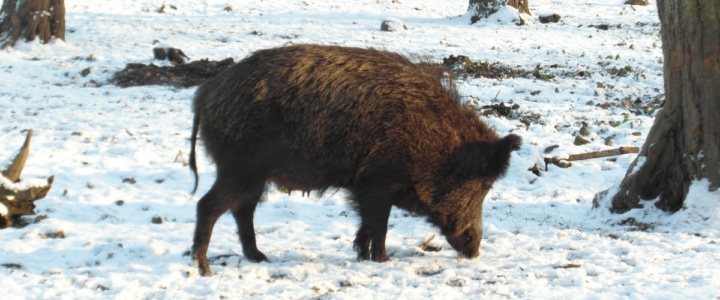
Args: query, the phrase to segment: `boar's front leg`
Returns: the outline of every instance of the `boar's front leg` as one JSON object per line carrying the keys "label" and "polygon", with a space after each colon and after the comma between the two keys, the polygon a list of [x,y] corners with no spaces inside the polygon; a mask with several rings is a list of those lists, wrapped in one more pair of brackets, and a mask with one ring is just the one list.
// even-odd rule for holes
{"label": "boar's front leg", "polygon": [[392,205],[392,196],[386,192],[366,191],[356,191],[353,192],[358,212],[361,218],[361,223],[356,235],[354,243],[354,249],[358,252],[358,261],[371,259],[376,262],[384,262],[389,260],[385,249],[385,243],[388,227],[388,222]]}

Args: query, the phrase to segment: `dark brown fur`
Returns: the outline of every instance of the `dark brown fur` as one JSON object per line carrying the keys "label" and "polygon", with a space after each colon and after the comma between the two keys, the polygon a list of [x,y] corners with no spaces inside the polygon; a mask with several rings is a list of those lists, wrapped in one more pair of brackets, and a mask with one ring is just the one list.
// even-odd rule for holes
{"label": "dark brown fur", "polygon": [[473,110],[461,104],[451,78],[437,64],[415,63],[402,55],[377,50],[313,45],[298,45],[258,51],[204,84],[197,90],[194,102],[194,119],[190,165],[197,179],[195,144],[198,131],[208,153],[217,165],[217,179],[211,189],[198,203],[196,228],[193,247],[193,257],[203,275],[210,274],[206,254],[214,223],[223,212],[231,210],[236,220],[245,257],[254,261],[268,260],[256,247],[253,220],[254,210],[263,193],[266,182],[275,182],[291,189],[308,190],[343,188],[349,191],[362,220],[354,244],[360,260],[386,261],[385,240],[390,209],[393,205],[427,216],[430,222],[438,226],[454,248],[467,257],[477,257],[482,231],[482,202],[492,183],[506,171],[511,151],[519,147],[521,140],[516,134],[501,138],[479,119]]}

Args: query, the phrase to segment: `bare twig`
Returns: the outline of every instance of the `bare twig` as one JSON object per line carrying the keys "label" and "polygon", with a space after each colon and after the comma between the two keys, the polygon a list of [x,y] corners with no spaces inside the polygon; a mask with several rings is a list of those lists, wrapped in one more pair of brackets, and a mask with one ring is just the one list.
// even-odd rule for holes
{"label": "bare twig", "polygon": [[434,239],[435,235],[434,233],[427,238],[421,246],[421,249],[424,251],[426,251],[428,247],[430,242]]}

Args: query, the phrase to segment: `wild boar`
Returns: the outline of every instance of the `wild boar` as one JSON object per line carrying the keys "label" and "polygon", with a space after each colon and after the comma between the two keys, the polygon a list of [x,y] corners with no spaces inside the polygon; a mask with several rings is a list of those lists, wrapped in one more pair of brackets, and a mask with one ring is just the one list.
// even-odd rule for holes
{"label": "wild boar", "polygon": [[197,204],[197,220],[192,249],[193,258],[202,276],[211,274],[206,255],[214,224],[221,214],[230,209],[236,222],[245,258],[254,261],[266,261],[266,256],[257,248],[253,220],[254,212],[268,182],[273,182],[294,190],[322,190],[340,188],[348,191],[361,220],[354,242],[358,260],[387,261],[385,242],[391,206],[395,206],[424,216],[442,232],[451,246],[464,256],[471,258],[478,256],[482,230],[482,203],[493,183],[507,171],[512,151],[520,148],[521,138],[513,134],[501,138],[479,119],[474,111],[461,103],[454,82],[441,65],[418,61],[399,54],[379,50],[319,45],[296,45],[257,51],[199,87],[193,101],[194,116],[191,140],[190,167],[195,177],[195,190],[198,184],[195,149],[198,133],[210,158],[216,163],[217,177],[213,185]]}

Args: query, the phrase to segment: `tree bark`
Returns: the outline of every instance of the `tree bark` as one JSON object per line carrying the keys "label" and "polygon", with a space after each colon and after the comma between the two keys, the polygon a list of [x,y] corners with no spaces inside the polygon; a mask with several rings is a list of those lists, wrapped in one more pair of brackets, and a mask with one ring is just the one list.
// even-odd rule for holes
{"label": "tree bark", "polygon": [[710,183],[710,190],[720,188],[720,3],[716,0],[657,0],[660,17],[664,59],[664,82],[666,98],[663,108],[658,114],[638,157],[631,165],[616,194],[607,196],[608,190],[595,196],[595,204],[612,196],[611,212],[619,213],[643,206],[639,199],[650,200],[660,197],[655,203],[658,208],[668,211],[676,211],[682,208],[685,197],[692,182],[699,179],[707,179]]}
{"label": "tree bark", "polygon": [[65,13],[64,0],[4,0],[0,13],[0,17],[4,18],[0,22],[0,42],[2,48],[11,47],[21,38],[27,41],[32,41],[37,37],[42,43],[46,43],[54,37],[65,40]]}
{"label": "tree bark", "polygon": [[521,13],[530,14],[528,4],[528,0],[469,0],[468,11],[472,13],[471,24],[475,23],[481,19],[486,18],[491,15],[497,12],[501,6],[508,5],[515,8]]}

